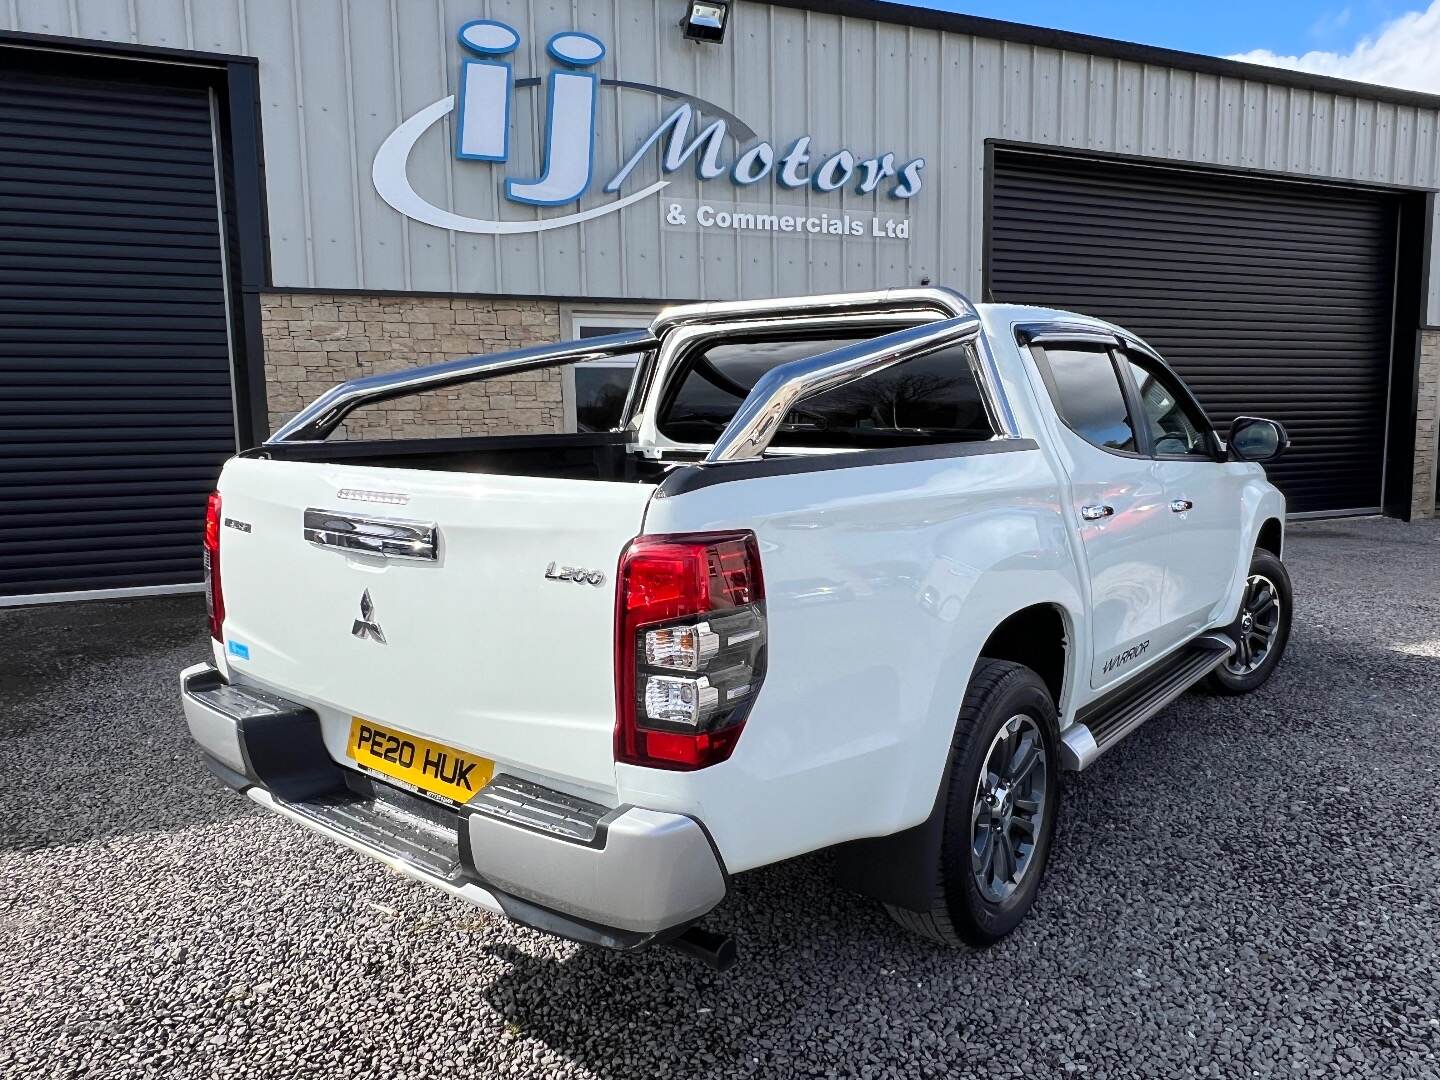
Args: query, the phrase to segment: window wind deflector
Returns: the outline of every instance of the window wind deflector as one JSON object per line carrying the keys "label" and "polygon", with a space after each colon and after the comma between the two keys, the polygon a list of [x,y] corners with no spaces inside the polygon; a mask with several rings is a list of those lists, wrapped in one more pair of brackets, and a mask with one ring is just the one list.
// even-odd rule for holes
{"label": "window wind deflector", "polygon": [[1107,347],[1121,347],[1123,343],[1117,334],[1093,325],[1056,323],[1033,323],[1015,325],[1016,340],[1022,345],[1046,345],[1077,344],[1100,345]]}

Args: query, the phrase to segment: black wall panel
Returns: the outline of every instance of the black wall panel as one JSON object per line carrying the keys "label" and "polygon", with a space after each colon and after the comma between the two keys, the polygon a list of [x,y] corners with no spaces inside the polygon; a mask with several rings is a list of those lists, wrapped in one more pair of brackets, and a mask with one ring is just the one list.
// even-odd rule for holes
{"label": "black wall panel", "polygon": [[1260,415],[1280,420],[1291,434],[1294,449],[1268,471],[1294,512],[1373,509],[1382,506],[1387,391],[1394,307],[1397,204],[1391,196],[1348,189],[999,149],[994,152],[989,220],[989,288],[994,300],[1065,308],[1105,318],[1140,334],[1182,373],[1221,432],[1236,414]]}
{"label": "black wall panel", "polygon": [[90,79],[8,68],[0,71],[0,598],[85,590],[198,583],[205,496],[236,445],[210,96],[205,88]]}

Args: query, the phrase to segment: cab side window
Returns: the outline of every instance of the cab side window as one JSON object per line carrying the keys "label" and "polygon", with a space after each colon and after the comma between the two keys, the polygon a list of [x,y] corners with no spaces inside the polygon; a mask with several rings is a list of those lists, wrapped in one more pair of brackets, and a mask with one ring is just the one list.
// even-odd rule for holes
{"label": "cab side window", "polygon": [[1191,403],[1183,398],[1159,367],[1130,353],[1124,360],[1138,393],[1152,453],[1157,457],[1209,457],[1211,452],[1208,421],[1201,415],[1197,415]]}
{"label": "cab side window", "polygon": [[1112,356],[1108,349],[1073,345],[1054,345],[1036,349],[1042,354],[1050,390],[1057,410],[1065,424],[1088,442],[1103,449],[1128,453],[1138,453],[1138,442]]}

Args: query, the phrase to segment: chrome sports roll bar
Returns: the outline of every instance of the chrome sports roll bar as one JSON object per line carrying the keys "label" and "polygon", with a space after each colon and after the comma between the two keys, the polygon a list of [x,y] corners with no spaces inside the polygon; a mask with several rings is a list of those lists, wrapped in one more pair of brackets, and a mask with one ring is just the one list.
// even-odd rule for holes
{"label": "chrome sports roll bar", "polygon": [[651,329],[658,335],[676,326],[704,322],[726,322],[783,317],[810,317],[891,310],[898,311],[932,310],[944,318],[975,314],[975,309],[961,293],[947,288],[928,286],[749,300],[709,302],[677,306],[663,310],[651,324]]}
{"label": "chrome sports roll bar", "polygon": [[422,368],[404,370],[351,380],[327,391],[281,427],[267,440],[267,444],[324,439],[349,413],[362,406],[430,390],[527,371],[633,353],[653,348],[658,341],[650,330],[639,330],[446,362]]}
{"label": "chrome sports roll bar", "polygon": [[[679,306],[663,310],[650,326],[657,337],[676,327],[705,322],[732,322],[792,317],[797,320],[854,314],[933,312],[941,319],[979,318],[976,308],[962,293],[945,287],[928,286],[769,299],[713,302]],[[1019,438],[1019,429],[1002,384],[997,363],[983,334],[974,335],[974,372],[994,424],[1002,437]],[[741,460],[750,455],[738,455],[721,460]],[[741,416],[738,412],[730,428]]]}
{"label": "chrome sports roll bar", "polygon": [[[915,333],[964,320],[975,323],[976,331],[955,340],[973,340],[976,375],[993,420],[1002,437],[1019,437],[994,358],[979,327],[977,309],[959,292],[939,287],[920,287],[755,300],[714,302],[671,307],[657,316],[649,329],[469,358],[351,380],[330,389],[280,427],[266,444],[323,440],[356,408],[417,393],[528,371],[653,350],[667,331],[697,323],[772,320],[790,317],[801,320],[858,314],[933,312],[942,321],[902,332]],[[749,450],[730,437],[742,420],[754,420],[748,411],[761,389],[779,390],[775,376],[846,353],[872,353],[897,334],[777,368],[758,383],[707,460],[716,461],[742,460],[763,453],[764,445],[754,442],[756,431],[747,432]],[[855,379],[906,357],[864,365]],[[820,386],[801,395],[809,396],[831,386]],[[794,375],[808,377],[805,371],[795,370]]]}
{"label": "chrome sports roll bar", "polygon": [[772,368],[756,383],[705,459],[706,466],[762,457],[787,413],[803,400],[856,381],[901,362],[932,353],[951,346],[975,341],[983,329],[979,316],[972,311],[961,316],[917,326]]}

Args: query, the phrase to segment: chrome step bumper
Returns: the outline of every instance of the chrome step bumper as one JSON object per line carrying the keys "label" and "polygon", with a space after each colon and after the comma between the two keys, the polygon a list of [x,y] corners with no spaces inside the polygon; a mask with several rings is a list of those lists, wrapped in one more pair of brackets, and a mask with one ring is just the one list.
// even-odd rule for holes
{"label": "chrome step bumper", "polygon": [[703,827],[691,817],[632,806],[611,808],[502,773],[463,807],[452,808],[401,790],[336,763],[325,751],[317,715],[307,707],[250,687],[227,685],[216,669],[204,663],[181,672],[182,702],[189,730],[220,778],[259,804],[410,877],[531,926],[575,940],[616,949],[634,949],[678,933],[721,902],[727,890],[726,873]]}
{"label": "chrome step bumper", "polygon": [[346,791],[286,804],[307,821],[347,837],[360,846],[405,861],[428,876],[453,883],[466,879],[460,855],[458,822],[455,811],[417,795],[375,781],[366,775],[346,772]]}
{"label": "chrome step bumper", "polygon": [[[691,817],[631,806],[609,809],[595,805],[557,815],[553,806],[570,798],[516,778],[500,776],[461,810],[467,827],[462,837],[479,877],[501,892],[587,921],[648,936],[695,921],[719,903],[726,893],[725,874],[703,828]],[[497,802],[505,805],[503,812],[495,812]]]}
{"label": "chrome step bumper", "polygon": [[507,914],[499,899],[493,893],[470,881],[437,877],[403,855],[393,854],[359,838],[349,831],[342,831],[324,818],[303,813],[296,805],[277,799],[262,786],[250,786],[244,789],[244,794],[259,805],[341,845],[382,864],[402,875],[466,901],[497,916]]}

